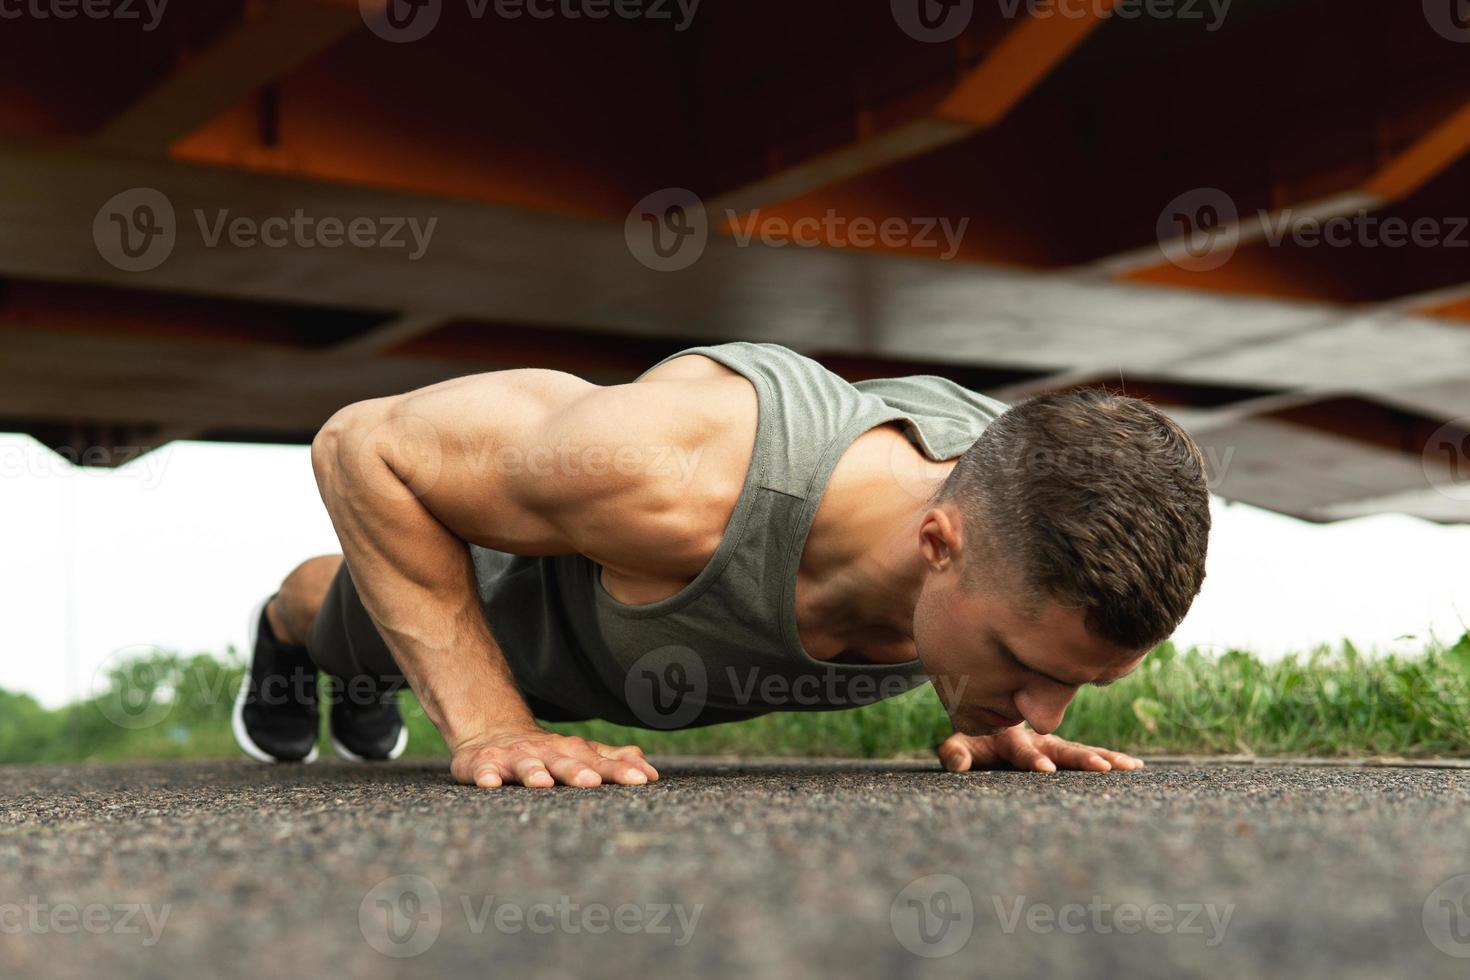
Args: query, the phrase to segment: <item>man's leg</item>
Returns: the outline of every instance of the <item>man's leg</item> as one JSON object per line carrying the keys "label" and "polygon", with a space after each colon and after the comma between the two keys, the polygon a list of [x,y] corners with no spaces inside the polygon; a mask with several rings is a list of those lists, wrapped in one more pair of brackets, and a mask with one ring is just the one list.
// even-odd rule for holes
{"label": "man's leg", "polygon": [[247,755],[262,762],[310,762],[316,760],[320,718],[317,689],[317,668],[306,651],[301,624],[308,624],[341,557],[326,556],[307,561],[287,576],[279,591],[256,610],[252,631],[249,664],[233,709],[232,728],[236,741]]}
{"label": "man's leg", "polygon": [[286,577],[276,595],[267,603],[266,612],[275,635],[281,642],[302,648],[306,647],[312,624],[343,561],[342,555],[326,555],[309,559],[301,564]]}
{"label": "man's leg", "polygon": [[354,762],[398,758],[406,746],[407,732],[399,712],[396,691],[403,683],[392,658],[360,603],[340,555],[311,558],[290,573],[262,611],[253,650],[251,671],[236,707],[235,734],[243,750],[261,761],[313,761],[319,720],[315,678],[319,669],[329,674],[330,734],[336,753]]}

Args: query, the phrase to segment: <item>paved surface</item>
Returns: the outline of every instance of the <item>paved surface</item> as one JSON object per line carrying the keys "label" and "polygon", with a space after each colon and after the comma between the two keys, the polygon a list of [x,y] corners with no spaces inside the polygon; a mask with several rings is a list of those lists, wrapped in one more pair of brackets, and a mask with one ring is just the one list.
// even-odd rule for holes
{"label": "paved surface", "polygon": [[472,791],[427,765],[274,769],[243,763],[0,768],[0,977],[252,977],[715,976],[1120,976],[1467,977],[1470,917],[1470,772],[1428,769],[1154,767],[1139,773],[1037,775],[1007,772],[952,776],[912,765],[666,765],[666,780],[645,789]]}

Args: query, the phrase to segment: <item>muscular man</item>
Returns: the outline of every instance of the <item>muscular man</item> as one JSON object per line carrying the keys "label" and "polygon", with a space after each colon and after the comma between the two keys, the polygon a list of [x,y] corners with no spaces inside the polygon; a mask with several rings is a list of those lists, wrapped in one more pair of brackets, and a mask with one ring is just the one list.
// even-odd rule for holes
{"label": "muscular man", "polygon": [[631,384],[600,387],[561,372],[522,369],[477,375],[347,407],[332,417],[312,444],[313,468],[344,553],[303,563],[265,606],[235,716],[236,736],[249,755],[272,762],[315,758],[318,668],[337,679],[329,717],[334,746],[348,759],[394,758],[406,739],[393,692],[406,680],[449,745],[455,779],[480,786],[640,784],[658,777],[636,746],[609,746],[546,732],[540,722],[595,718],[648,728],[686,727],[747,718],[775,710],[826,710],[864,705],[932,680],[956,730],[937,750],[950,771],[1007,764],[1031,770],[1137,768],[1136,758],[1052,736],[1078,688],[1121,678],[1178,625],[1201,586],[1210,520],[1201,453],[1179,426],[1144,402],[1091,390],[1049,394],[1008,407],[934,376],[847,383],[811,360],[776,345],[737,343],[689,350],[659,363]]}

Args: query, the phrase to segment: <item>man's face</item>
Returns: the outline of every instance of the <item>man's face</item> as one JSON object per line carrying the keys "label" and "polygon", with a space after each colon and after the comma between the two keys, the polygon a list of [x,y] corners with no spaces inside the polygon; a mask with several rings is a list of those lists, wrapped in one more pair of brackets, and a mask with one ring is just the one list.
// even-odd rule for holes
{"label": "man's face", "polygon": [[1024,721],[1041,734],[1055,730],[1077,690],[1084,684],[1105,684],[1134,670],[1147,651],[1129,651],[1100,641],[1085,628],[1084,613],[1049,600],[1029,611],[1003,582],[985,583],[985,588],[973,588],[960,582],[962,564],[951,561],[928,575],[915,609],[914,636],[919,657],[948,712],[956,731],[970,735],[990,735]]}

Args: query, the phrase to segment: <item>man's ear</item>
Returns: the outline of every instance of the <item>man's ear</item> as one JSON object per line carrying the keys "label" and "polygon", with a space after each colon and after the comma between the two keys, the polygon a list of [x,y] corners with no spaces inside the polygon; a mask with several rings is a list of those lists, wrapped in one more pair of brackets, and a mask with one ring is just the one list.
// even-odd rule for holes
{"label": "man's ear", "polygon": [[925,561],[933,571],[948,571],[963,563],[963,537],[960,527],[957,512],[949,505],[939,505],[926,512],[921,522],[920,533],[920,542]]}

